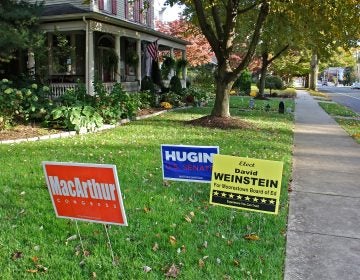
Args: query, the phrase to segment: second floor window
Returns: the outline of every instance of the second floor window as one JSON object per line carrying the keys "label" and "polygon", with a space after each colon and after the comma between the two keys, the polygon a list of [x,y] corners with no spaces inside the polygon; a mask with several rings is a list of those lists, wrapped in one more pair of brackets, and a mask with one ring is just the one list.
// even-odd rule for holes
{"label": "second floor window", "polygon": [[115,16],[117,13],[117,0],[99,0],[98,4],[99,6],[99,10],[105,11],[105,12],[114,14]]}
{"label": "second floor window", "polygon": [[126,0],[125,3],[126,19],[146,25],[151,25],[151,0]]}

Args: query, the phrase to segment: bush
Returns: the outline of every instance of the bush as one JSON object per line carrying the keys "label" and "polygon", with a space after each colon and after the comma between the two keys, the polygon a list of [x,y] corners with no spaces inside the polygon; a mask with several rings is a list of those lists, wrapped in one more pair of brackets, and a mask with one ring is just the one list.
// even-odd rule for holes
{"label": "bush", "polygon": [[240,76],[235,82],[233,86],[233,88],[237,88],[239,91],[241,95],[250,95],[251,90],[252,76],[250,71],[249,70],[245,70],[241,72]]}
{"label": "bush", "polygon": [[171,78],[169,87],[170,91],[171,91],[179,95],[181,95],[183,94],[183,90],[181,82],[178,76],[177,77],[176,75]]}
{"label": "bush", "polygon": [[74,106],[69,107],[65,106],[61,106],[54,109],[50,114],[51,119],[49,122],[53,127],[66,129],[73,130],[79,132],[84,129],[87,131],[94,131],[94,129],[103,125],[103,120],[99,113],[93,107],[89,106],[79,106]]}
{"label": "bush", "polygon": [[155,93],[155,86],[153,82],[150,77],[146,76],[142,79],[141,84],[141,91],[149,91],[153,93]]}
{"label": "bush", "polygon": [[3,129],[13,125],[18,122],[25,123],[33,121],[39,121],[43,120],[45,116],[52,108],[52,101],[48,98],[49,94],[49,88],[45,86],[39,86],[36,84],[32,84],[26,87],[19,89],[12,87],[12,82],[6,79],[0,80],[0,129]]}

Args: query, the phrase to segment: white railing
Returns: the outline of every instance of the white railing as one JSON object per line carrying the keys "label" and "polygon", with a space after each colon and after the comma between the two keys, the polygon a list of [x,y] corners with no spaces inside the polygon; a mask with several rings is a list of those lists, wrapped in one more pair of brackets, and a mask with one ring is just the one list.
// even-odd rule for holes
{"label": "white railing", "polygon": [[59,97],[65,93],[67,89],[74,89],[77,87],[77,83],[51,83],[50,86],[51,98],[55,98]]}
{"label": "white railing", "polygon": [[[78,84],[76,83],[51,83],[50,86],[51,98],[57,98],[64,94],[68,89],[74,89],[76,88]],[[123,90],[128,91],[135,91],[139,90],[139,86],[138,82],[123,82],[122,85]],[[103,83],[105,90],[109,93],[111,93],[115,84],[114,82],[106,82],[108,83]]]}
{"label": "white railing", "polygon": [[104,82],[103,84],[105,88],[105,90],[109,93],[111,93],[115,84],[114,82]]}

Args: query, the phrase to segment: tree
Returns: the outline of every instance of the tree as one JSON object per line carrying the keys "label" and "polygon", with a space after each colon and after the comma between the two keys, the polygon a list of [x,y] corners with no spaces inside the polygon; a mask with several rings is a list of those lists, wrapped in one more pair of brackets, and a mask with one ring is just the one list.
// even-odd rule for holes
{"label": "tree", "polygon": [[311,69],[310,73],[310,88],[316,89],[320,58],[325,60],[331,56],[331,52],[340,46],[352,46],[356,41],[360,39],[360,19],[359,15],[360,7],[358,0],[350,0],[324,1],[304,0],[302,1],[292,1],[292,10],[297,11],[295,15],[296,19],[302,27],[300,29],[305,39],[305,44],[312,54],[310,65]]}
{"label": "tree", "polygon": [[[187,5],[189,9],[187,10],[199,27],[209,43],[217,59],[217,67],[215,71],[215,102],[211,115],[219,117],[229,117],[229,94],[232,88],[233,84],[251,61],[260,38],[261,30],[264,24],[270,8],[269,2],[265,0],[255,1],[224,0],[220,1],[216,0],[210,0],[206,1],[196,0],[189,1],[183,0],[167,0],[171,4],[178,2]],[[236,65],[231,67],[231,56],[239,51],[243,45],[247,45],[242,60]],[[242,28],[238,29],[240,25]]]}
{"label": "tree", "polygon": [[173,21],[169,22],[165,22],[157,21],[156,26],[157,30],[172,36],[180,38],[187,41],[191,43],[187,48],[186,52],[187,54],[187,60],[190,66],[196,66],[204,64],[210,62],[213,55],[213,53],[209,44],[205,37],[201,32],[199,28],[190,22],[189,22],[182,19]]}
{"label": "tree", "polygon": [[7,63],[15,58],[16,51],[23,50],[33,47],[39,39],[38,27],[39,25],[39,19],[42,9],[42,4],[30,4],[26,1],[5,0],[1,0],[0,5],[0,63]]}

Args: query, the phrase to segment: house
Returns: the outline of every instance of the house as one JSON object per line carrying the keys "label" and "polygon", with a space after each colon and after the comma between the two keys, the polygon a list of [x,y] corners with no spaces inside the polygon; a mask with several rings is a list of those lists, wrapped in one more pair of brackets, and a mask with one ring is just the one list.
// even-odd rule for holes
{"label": "house", "polygon": [[[159,32],[154,29],[154,11],[153,0],[76,0],[72,1],[56,0],[46,0],[44,4],[44,10],[40,20],[42,30],[46,32],[48,49],[47,70],[50,86],[55,96],[60,95],[68,88],[75,87],[77,80],[85,83],[88,93],[93,95],[94,91],[93,84],[94,80],[101,80],[109,91],[116,82],[121,82],[124,89],[128,91],[138,90],[143,77],[149,74],[150,65],[152,60],[147,51],[149,45],[156,42],[158,50],[167,50],[173,57],[174,51],[181,52],[182,59],[186,59],[186,48],[187,42]],[[36,69],[34,59],[30,53],[28,63],[28,69]],[[185,85],[186,71],[183,71],[182,81]]]}

